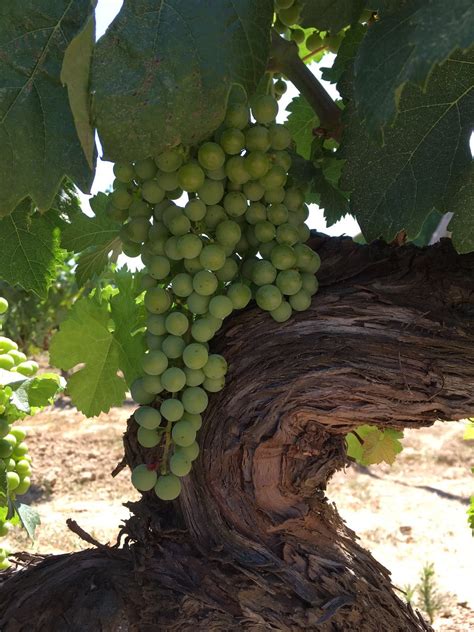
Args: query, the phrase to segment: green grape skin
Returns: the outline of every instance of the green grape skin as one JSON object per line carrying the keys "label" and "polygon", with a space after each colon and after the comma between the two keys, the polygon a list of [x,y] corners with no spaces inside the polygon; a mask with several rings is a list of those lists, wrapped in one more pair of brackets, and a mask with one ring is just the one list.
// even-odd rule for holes
{"label": "green grape skin", "polygon": [[225,376],[217,379],[207,378],[204,381],[202,385],[204,389],[208,392],[212,392],[213,393],[221,391],[225,386]]}
{"label": "green grape skin", "polygon": [[274,0],[275,7],[278,13],[280,9],[287,9],[293,5],[295,1],[296,0]]}
{"label": "green grape skin", "polygon": [[128,210],[133,200],[132,196],[128,192],[127,190],[120,189],[118,190],[114,190],[110,195],[110,200],[114,207],[121,211]]}
{"label": "green grape skin", "polygon": [[164,501],[170,501],[176,499],[179,495],[181,491],[181,484],[180,479],[173,474],[169,474],[165,475],[159,476],[157,482],[154,487],[154,490],[157,497]]}
{"label": "green grape skin", "polygon": [[299,240],[299,233],[297,228],[288,223],[285,223],[278,226],[276,230],[276,239],[279,244],[285,244],[291,246],[295,245]]}
{"label": "green grape skin", "polygon": [[134,167],[136,175],[142,180],[146,180],[150,179],[154,177],[157,171],[156,165],[152,158],[148,158],[139,161],[135,163]]}
{"label": "green grape skin", "polygon": [[25,476],[24,478],[20,480],[20,483],[15,490],[15,494],[17,495],[21,495],[26,493],[29,489],[31,485],[31,480],[29,476]]}
{"label": "green grape skin", "polygon": [[274,164],[269,170],[266,175],[262,177],[259,181],[266,190],[269,190],[281,187],[285,185],[287,179],[287,175],[284,169],[280,166]]}
{"label": "green grape skin", "polygon": [[141,252],[141,249],[140,244],[132,242],[126,243],[122,242],[122,251],[124,255],[130,258],[134,258],[139,256]]}
{"label": "green grape skin", "polygon": [[279,306],[279,307],[274,310],[270,311],[270,314],[275,321],[280,323],[285,322],[291,317],[292,313],[292,308],[289,302],[283,300]]}
{"label": "green grape skin", "polygon": [[166,195],[169,200],[176,200],[180,198],[183,194],[183,190],[181,188],[177,187],[176,189],[169,191],[167,191]]}
{"label": "green grape skin", "polygon": [[287,9],[281,9],[278,14],[279,19],[284,25],[289,27],[295,24],[298,24],[300,20],[300,7],[296,4],[294,4]]}
{"label": "green grape skin", "polygon": [[[251,176],[247,168],[246,163],[244,158],[240,156],[233,156],[226,162],[225,169],[226,174],[230,182],[234,184],[239,186],[244,184],[250,180]],[[229,189],[229,184],[227,188]]]}
{"label": "green grape skin", "polygon": [[178,149],[174,148],[165,151],[156,157],[155,162],[158,168],[162,171],[168,173],[177,171],[181,167],[183,163],[183,155]]}
{"label": "green grape skin", "polygon": [[146,336],[146,345],[150,351],[160,350],[164,339],[163,335],[158,336],[153,334],[147,331]]}
{"label": "green grape skin", "polygon": [[260,151],[265,152],[269,149],[271,144],[269,130],[265,127],[260,125],[256,125],[246,130],[245,135],[245,146],[248,151]]}
{"label": "green grape skin", "polygon": [[262,258],[268,260],[270,259],[272,250],[277,243],[274,239],[272,241],[264,243],[259,245],[259,252]]}
{"label": "green grape skin", "polygon": [[305,33],[302,29],[296,28],[291,30],[291,39],[297,44],[302,44],[305,40]]}
{"label": "green grape skin", "polygon": [[184,266],[187,272],[192,276],[193,276],[198,272],[202,270],[203,270],[203,266],[202,266],[198,256],[192,259],[185,259],[184,262]]}
{"label": "green grape skin", "polygon": [[234,128],[242,130],[246,128],[249,122],[249,109],[245,104],[241,103],[230,103],[227,108],[226,115],[224,121],[224,126],[228,128]]}
{"label": "green grape skin", "polygon": [[156,176],[156,179],[161,188],[165,190],[167,195],[178,187],[179,182],[178,181],[178,173],[176,172],[171,173],[167,173],[159,171]]}
{"label": "green grape skin", "polygon": [[219,295],[212,298],[209,304],[209,311],[211,315],[218,319],[223,320],[231,314],[233,310],[233,304],[231,300],[226,296]]}
{"label": "green grape skin", "polygon": [[306,40],[306,48],[310,51],[314,51],[319,48],[323,46],[323,41],[320,35],[317,31],[314,31],[311,35],[310,34]]}
{"label": "green grape skin", "polygon": [[301,224],[298,228],[299,241],[303,243],[306,243],[309,239],[311,235],[311,233],[309,227],[305,224]]}
{"label": "green grape skin", "polygon": [[209,296],[215,293],[218,286],[218,282],[217,278],[212,271],[206,270],[202,270],[195,275],[192,282],[193,288],[196,293],[202,296]]}
{"label": "green grape skin", "polygon": [[202,250],[199,257],[201,265],[207,270],[215,271],[221,269],[225,263],[226,255],[224,250],[221,245],[215,244],[205,245]]}
{"label": "green grape skin", "polygon": [[13,451],[13,447],[9,441],[5,439],[5,437],[1,439],[0,440],[0,458],[9,458]]}
{"label": "green grape skin", "polygon": [[234,279],[238,272],[238,264],[233,258],[227,257],[223,267],[220,270],[216,271],[216,276],[219,282],[228,282]]}
{"label": "green grape skin", "polygon": [[286,191],[284,203],[287,208],[292,211],[296,211],[304,202],[304,196],[300,190],[294,187],[290,187]]}
{"label": "green grape skin", "polygon": [[151,394],[156,395],[162,392],[164,388],[161,383],[161,380],[159,376],[150,375],[146,375],[142,377],[143,381],[143,387],[147,392]]}
{"label": "green grape skin", "polygon": [[244,148],[245,144],[245,137],[242,131],[238,129],[234,128],[229,128],[224,130],[221,134],[219,139],[219,143],[222,148],[226,154],[231,155],[236,155],[240,153]]}
{"label": "green grape skin", "polygon": [[[0,419],[0,438],[2,438],[8,434],[9,434],[10,430],[10,423],[5,419]],[[1,462],[0,465],[1,467]]]}
{"label": "green grape skin", "polygon": [[255,236],[258,242],[264,243],[272,241],[275,237],[276,233],[275,227],[272,223],[267,220],[257,222],[254,227],[255,232]]}
{"label": "green grape skin", "polygon": [[277,187],[275,188],[266,190],[264,196],[264,202],[267,204],[277,205],[282,203],[284,199],[285,193],[285,189],[282,187]]}
{"label": "green grape skin", "polygon": [[198,160],[202,168],[212,171],[220,169],[225,164],[225,152],[219,144],[212,142],[206,142],[201,145],[198,151]]}
{"label": "green grape skin", "polygon": [[278,244],[272,249],[270,258],[272,263],[277,270],[284,270],[292,268],[297,264],[297,256],[294,249],[290,246],[285,244]]}
{"label": "green grape skin", "polygon": [[146,265],[147,265],[148,274],[154,279],[158,280],[162,280],[166,278],[169,274],[171,268],[169,260],[165,257],[158,255],[150,258]]}
{"label": "green grape skin", "polygon": [[13,358],[8,354],[0,354],[0,369],[10,370],[15,366],[15,362]]}
{"label": "green grape skin", "polygon": [[168,358],[162,351],[158,350],[149,350],[145,355],[142,361],[142,367],[145,372],[149,375],[161,375],[165,371],[168,366]]}
{"label": "green grape skin", "polygon": [[191,221],[196,222],[203,220],[206,214],[206,205],[203,201],[196,198],[193,198],[185,205],[184,210],[185,214]]}
{"label": "green grape skin", "polygon": [[15,463],[15,468],[20,477],[30,476],[31,472],[31,466],[28,460],[24,459],[21,459]]}
{"label": "green grape skin", "polygon": [[185,420],[181,420],[176,423],[173,427],[172,432],[172,438],[175,444],[179,446],[186,447],[191,445],[195,441],[196,437],[196,432],[190,422]]}
{"label": "green grape skin", "polygon": [[204,172],[197,162],[192,161],[182,166],[178,172],[178,183],[180,188],[187,192],[197,192],[200,187],[204,184],[205,178]]}
{"label": "green grape skin", "polygon": [[200,387],[186,387],[181,395],[181,400],[183,404],[185,411],[192,414],[200,414],[207,408],[208,402],[208,396],[204,389]]}
{"label": "green grape skin", "polygon": [[143,447],[147,448],[151,448],[156,447],[159,443],[162,435],[155,430],[151,430],[140,426],[137,432],[137,440],[139,444]]}
{"label": "green grape skin", "polygon": [[245,213],[245,219],[249,224],[254,225],[260,222],[265,221],[267,217],[267,213],[266,208],[262,203],[258,202],[252,202],[248,207]]}
{"label": "green grape skin", "polygon": [[173,236],[166,240],[164,250],[166,256],[170,259],[174,261],[179,261],[183,259],[183,256],[179,248],[179,236]]}
{"label": "green grape skin", "polygon": [[158,410],[148,406],[142,406],[135,411],[134,416],[137,424],[146,429],[151,430],[156,430],[160,426],[162,419],[161,415]]}
{"label": "green grape skin", "polygon": [[171,299],[169,293],[165,289],[158,287],[154,287],[156,288],[151,288],[146,291],[144,302],[146,309],[150,312],[156,314],[162,314],[169,310],[171,303]]}
{"label": "green grape skin", "polygon": [[214,336],[216,331],[214,326],[210,319],[206,318],[201,318],[193,323],[191,330],[192,337],[198,342],[202,343],[207,342]]}
{"label": "green grape skin", "polygon": [[11,430],[11,434],[16,438],[16,442],[19,443],[23,442],[26,437],[27,433],[26,429],[22,427],[18,426],[14,426]]}
{"label": "green grape skin", "polygon": [[11,458],[10,458],[6,460],[6,470],[9,471],[15,471],[16,469],[16,463],[15,459]]}
{"label": "green grape skin", "polygon": [[148,468],[148,466],[142,464],[135,467],[132,471],[131,477],[131,481],[134,487],[139,491],[150,491],[155,485],[157,480],[157,476],[156,471]]}
{"label": "green grape skin", "polygon": [[271,146],[273,150],[281,151],[286,150],[290,146],[292,138],[291,134],[287,128],[283,125],[279,124],[274,124],[270,126],[269,131]]}
{"label": "green grape skin", "polygon": [[278,79],[274,84],[273,88],[277,97],[281,96],[286,93],[287,89],[287,85],[285,81],[282,79]]}
{"label": "green grape skin", "polygon": [[233,283],[227,290],[227,295],[232,302],[234,309],[242,309],[246,307],[252,298],[252,294],[250,288],[246,285],[242,283]]}
{"label": "green grape skin", "polygon": [[176,296],[185,298],[191,294],[193,290],[193,278],[190,274],[181,272],[177,274],[171,281],[171,286],[173,291]]}
{"label": "green grape skin", "polygon": [[[245,196],[242,192],[236,191],[231,191],[225,195],[224,200],[224,208],[227,213],[232,217],[238,217],[244,215],[247,209],[247,200]],[[226,219],[225,217],[222,219]]]}
{"label": "green grape skin", "polygon": [[225,220],[219,223],[216,228],[216,238],[218,242],[224,246],[234,247],[239,241],[241,237],[242,232],[240,227],[238,223],[232,220]]}
{"label": "green grape skin", "polygon": [[11,567],[11,562],[6,558],[2,558],[4,559],[0,559],[0,571],[6,570]]}
{"label": "green grape skin", "polygon": [[310,273],[305,272],[301,272],[302,284],[302,289],[306,292],[312,296],[318,291],[319,284],[317,279],[315,275]]}
{"label": "green grape skin", "polygon": [[278,113],[278,102],[270,95],[260,95],[253,99],[251,106],[253,116],[257,123],[262,124],[268,124],[274,121]]}
{"label": "green grape skin", "polygon": [[294,247],[296,258],[296,264],[301,271],[310,273],[315,274],[320,266],[320,259],[318,254],[305,244],[298,244]]}
{"label": "green grape skin", "polygon": [[[0,537],[4,537],[8,535],[10,531],[11,527],[11,523],[7,521],[8,522],[4,522],[0,523]],[[0,570],[4,570],[1,567],[0,568]]]}
{"label": "green grape skin", "polygon": [[258,306],[262,309],[266,311],[272,311],[278,308],[282,301],[282,295],[280,291],[276,286],[272,285],[265,285],[258,288],[255,295],[255,299]]}
{"label": "green grape skin", "polygon": [[260,245],[260,242],[256,235],[255,228],[255,226],[248,226],[245,232],[245,236],[249,245],[250,249],[258,250]]}
{"label": "green grape skin", "polygon": [[161,221],[168,230],[169,228],[169,224],[173,218],[183,216],[183,210],[175,205],[169,205],[162,211],[161,216]]}
{"label": "green grape skin", "polygon": [[290,154],[286,151],[276,151],[272,153],[274,165],[280,166],[284,171],[286,173],[289,171],[292,164],[292,159]]}
{"label": "green grape skin", "polygon": [[170,359],[175,359],[180,358],[182,354],[186,345],[184,340],[180,337],[172,335],[168,335],[163,341],[162,346],[162,350],[166,355]]}
{"label": "green grape skin", "polygon": [[17,489],[20,484],[20,478],[18,474],[16,472],[12,471],[8,471],[6,475],[7,483],[7,487],[9,491],[13,491]]}
{"label": "green grape skin", "polygon": [[274,282],[277,276],[277,271],[271,262],[262,259],[255,262],[255,264],[252,269],[252,280],[257,286],[261,286],[271,284]]}
{"label": "green grape skin", "polygon": [[129,217],[129,213],[127,209],[123,210],[118,209],[112,204],[110,200],[108,201],[106,212],[109,218],[117,222],[122,223]]}
{"label": "green grape skin", "polygon": [[205,219],[205,225],[211,229],[214,229],[220,222],[226,220],[227,216],[222,206],[218,205],[213,205],[208,207]]}
{"label": "green grape skin", "polygon": [[165,323],[166,319],[165,315],[161,314],[160,315],[156,314],[149,314],[147,320],[147,327],[148,331],[155,335],[161,336],[167,333]]}
{"label": "green grape skin", "polygon": [[203,344],[197,343],[191,343],[184,348],[183,355],[183,361],[186,366],[191,369],[201,369],[206,363],[208,359],[208,353],[207,349]]}
{"label": "green grape skin", "polygon": [[208,311],[208,307],[210,299],[209,296],[203,296],[193,291],[187,298],[187,306],[190,311],[194,314],[199,315],[203,315]]}
{"label": "green grape skin", "polygon": [[143,217],[135,217],[125,224],[120,231],[121,238],[126,242],[141,243],[146,241],[147,239],[150,226],[148,219]]}
{"label": "green grape skin", "polygon": [[278,226],[286,223],[288,218],[288,210],[283,204],[279,203],[280,204],[272,204],[267,210],[267,217],[270,222],[276,226]]}
{"label": "green grape skin", "polygon": [[144,200],[151,204],[157,204],[163,200],[165,196],[165,191],[161,188],[156,180],[148,180],[143,183],[141,189],[141,194]]}
{"label": "green grape skin", "polygon": [[196,432],[202,427],[202,415],[200,414],[193,414],[186,412],[183,415],[182,419],[190,422]]}
{"label": "green grape skin", "polygon": [[299,292],[289,297],[289,301],[292,308],[296,311],[306,311],[310,307],[311,303],[311,295],[304,290],[302,288]]}
{"label": "green grape skin", "polygon": [[207,205],[214,205],[219,203],[224,195],[224,184],[220,181],[206,179],[203,185],[198,189],[197,193],[200,199]]}
{"label": "green grape skin", "polygon": [[22,442],[15,446],[12,453],[12,457],[16,459],[18,459],[27,455],[29,450],[28,451],[28,447],[26,443]]}
{"label": "green grape skin", "polygon": [[297,293],[301,290],[302,286],[302,279],[300,274],[297,270],[288,269],[279,272],[276,280],[276,285],[284,295],[293,295]]}
{"label": "green grape skin", "polygon": [[208,359],[207,363],[203,366],[203,371],[206,377],[206,378],[217,379],[225,376],[227,372],[228,368],[227,362],[224,357],[218,354],[211,354]]}
{"label": "green grape skin", "polygon": [[[183,477],[188,475],[191,470],[192,465],[190,460],[186,458],[184,454],[177,452],[171,456],[169,464],[171,473],[179,477]],[[182,423],[181,421],[177,423]]]}
{"label": "green grape skin", "polygon": [[186,380],[186,376],[183,370],[177,367],[170,367],[162,374],[161,379],[162,384],[167,391],[171,393],[175,393],[181,390],[185,386]]}
{"label": "green grape skin", "polygon": [[22,363],[26,361],[27,361],[27,357],[23,352],[13,349],[8,352],[8,353],[14,360],[16,365],[17,364]]}
{"label": "green grape skin", "polygon": [[253,181],[249,181],[243,185],[243,192],[246,198],[252,202],[256,202],[262,199],[265,193],[265,189],[259,182]]}
{"label": "green grape skin", "polygon": [[184,235],[190,231],[191,225],[189,218],[185,214],[181,214],[172,218],[169,222],[168,227],[172,235],[179,237]]}
{"label": "green grape skin", "polygon": [[15,342],[9,338],[2,336],[0,336],[0,352],[4,353],[8,352],[12,350],[18,350],[18,346],[16,342]]}
{"label": "green grape skin", "polygon": [[264,152],[260,151],[254,151],[247,154],[244,159],[244,163],[245,169],[250,176],[252,180],[257,180],[261,178],[266,175],[270,168],[270,163],[267,156]]}
{"label": "green grape skin", "polygon": [[[188,460],[192,462],[197,459],[200,451],[198,443],[195,440],[191,445],[187,446],[177,446],[174,454],[181,454]],[[198,430],[199,428],[195,428],[193,429]]]}
{"label": "green grape skin", "polygon": [[16,367],[16,371],[21,374],[25,376],[29,377],[37,373],[39,366],[37,362],[31,360],[27,360],[27,361],[19,363]]}
{"label": "green grape skin", "polygon": [[212,327],[214,327],[214,331],[215,333],[221,328],[223,323],[223,319],[219,318],[218,318],[210,313],[207,313],[205,317],[207,321],[208,320]]}
{"label": "green grape skin", "polygon": [[184,313],[175,311],[177,312],[171,312],[167,317],[165,323],[168,334],[169,333],[176,336],[183,336],[189,328],[189,319]]}
{"label": "green grape skin", "polygon": [[186,377],[186,386],[199,386],[203,383],[205,379],[205,375],[201,369],[192,369],[186,366],[184,370]]}
{"label": "green grape skin", "polygon": [[182,402],[177,399],[171,398],[173,399],[167,399],[163,401],[160,407],[160,412],[162,416],[167,420],[171,422],[175,422],[182,418],[184,412],[184,408]]}
{"label": "green grape skin", "polygon": [[121,182],[129,184],[133,180],[135,175],[135,171],[132,164],[128,163],[115,163],[113,168],[113,172],[116,178]]}
{"label": "green grape skin", "polygon": [[225,170],[223,166],[218,169],[212,170],[205,170],[206,175],[209,179],[216,180],[225,180],[226,178]]}

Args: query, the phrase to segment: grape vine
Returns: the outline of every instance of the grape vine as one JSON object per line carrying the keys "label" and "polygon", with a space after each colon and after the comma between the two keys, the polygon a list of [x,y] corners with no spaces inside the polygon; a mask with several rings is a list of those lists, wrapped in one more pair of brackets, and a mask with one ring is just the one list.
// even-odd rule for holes
{"label": "grape vine", "polygon": [[[142,447],[152,449],[149,462],[135,466],[131,481],[139,491],[153,490],[163,500],[174,500],[181,491],[180,478],[187,475],[199,451],[196,435],[202,424],[202,415],[208,404],[208,394],[220,391],[224,386],[228,367],[225,358],[210,351],[209,343],[232,311],[245,308],[252,298],[278,322],[286,322],[294,311],[306,311],[318,286],[315,274],[320,264],[319,256],[305,244],[310,234],[306,223],[308,213],[303,190],[293,185],[288,173],[292,162],[289,150],[292,140],[286,127],[275,122],[278,111],[277,101],[270,95],[258,95],[251,102],[251,119],[249,105],[240,99],[231,99],[223,125],[213,136],[195,148],[175,147],[156,156],[133,164],[114,164],[116,180],[109,199],[108,214],[124,223],[121,232],[124,253],[131,257],[141,256],[146,272],[143,278],[144,301],[148,314],[146,339],[148,349],[142,361],[143,374],[131,386],[132,397],[141,407],[135,413],[138,442]],[[182,207],[178,202],[183,195],[187,198]]]}

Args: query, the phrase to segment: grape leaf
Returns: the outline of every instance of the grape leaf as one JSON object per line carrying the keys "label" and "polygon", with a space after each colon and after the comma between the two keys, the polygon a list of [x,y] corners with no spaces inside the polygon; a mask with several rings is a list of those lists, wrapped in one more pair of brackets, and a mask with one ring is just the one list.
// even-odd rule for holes
{"label": "grape leaf", "polygon": [[32,408],[43,407],[53,403],[55,397],[64,389],[66,384],[64,378],[54,373],[48,373],[24,380],[18,388],[13,393],[10,400],[11,404],[24,413],[30,413]]}
{"label": "grape leaf", "polygon": [[306,159],[310,158],[313,135],[313,129],[319,126],[319,119],[304,97],[300,95],[294,98],[287,107],[289,115],[285,125],[289,130],[296,145],[296,149],[299,154]]}
{"label": "grape leaf", "polygon": [[56,220],[56,215],[52,212],[42,215],[37,211],[31,212],[31,204],[27,201],[21,204],[13,213],[0,221],[0,276],[11,285],[18,285],[27,291],[31,291],[43,298],[52,282],[56,279],[56,267],[62,262],[64,254],[60,247],[60,232]]}
{"label": "grape leaf", "polygon": [[269,52],[273,0],[235,0],[228,2],[193,0],[128,0],[105,34],[96,45],[92,63],[93,114],[105,155],[109,160],[120,161],[138,160],[158,153],[168,147],[181,143],[194,144],[205,138],[216,129],[224,118],[227,96],[233,83],[239,84],[250,94],[254,91],[265,70]]}
{"label": "grape leaf", "polygon": [[321,75],[323,80],[333,83],[337,83],[341,78],[354,58],[367,29],[367,25],[356,24],[347,30],[339,48],[337,55],[334,60],[332,67],[326,68],[321,68],[322,73]]}
{"label": "grape leaf", "polygon": [[90,280],[100,276],[108,264],[110,259],[110,253],[117,253],[121,247],[121,240],[117,237],[102,245],[93,246],[82,252],[78,259],[75,275],[78,286],[82,287]]}
{"label": "grape leaf", "polygon": [[361,14],[365,4],[365,0],[307,0],[303,5],[301,25],[305,27],[313,27],[320,30],[329,31],[336,33],[346,26],[352,24],[357,21]]}
{"label": "grape leaf", "polygon": [[71,252],[81,252],[92,246],[103,245],[113,240],[118,236],[121,225],[109,217],[106,212],[108,197],[105,193],[100,193],[90,199],[90,205],[94,213],[93,218],[83,213],[75,214],[72,222],[65,225],[62,231],[61,240],[62,247]]}
{"label": "grape leaf", "polygon": [[356,433],[350,433],[346,436],[347,450],[347,454],[357,462],[364,466],[385,462],[391,464],[395,461],[396,455],[402,451],[403,447],[399,440],[403,438],[403,433],[392,429],[381,430],[374,426],[366,425],[357,428]]}
{"label": "grape leaf", "polygon": [[80,364],[84,364],[84,368],[80,368],[69,378],[67,389],[73,402],[79,410],[89,417],[98,415],[102,412],[106,412],[113,406],[120,406],[124,401],[126,389],[125,380],[117,374],[120,368],[120,350],[113,333],[109,327],[110,316],[108,302],[104,301],[100,304],[93,298],[81,298],[74,305],[67,319],[62,322],[58,331],[52,338],[50,349],[50,358],[52,365],[65,370],[70,370]]}
{"label": "grape leaf", "polygon": [[83,29],[71,42],[65,52],[61,73],[61,82],[67,86],[70,105],[79,139],[90,168],[94,169],[95,144],[94,131],[91,121],[89,84],[90,78],[90,69],[95,41],[95,16],[91,16]]}
{"label": "grape leaf", "polygon": [[474,164],[472,161],[463,171],[460,176],[456,181],[454,188],[457,188],[452,197],[449,197],[447,203],[447,210],[455,213],[448,227],[452,232],[452,238],[454,246],[459,253],[465,253],[474,251]]}
{"label": "grape leaf", "polygon": [[[472,80],[473,49],[468,54],[455,53],[445,63],[434,70],[425,91],[412,84],[406,86],[399,103],[399,113],[395,127],[385,129],[383,147],[368,136],[365,124],[359,118],[351,101],[345,110],[345,131],[339,156],[346,159],[341,184],[343,190],[351,191],[351,211],[358,221],[365,236],[370,241],[381,236],[390,242],[400,230],[405,230],[409,239],[415,238],[419,233],[427,216],[435,209],[441,212],[458,210],[449,206],[456,180],[471,161],[469,143],[474,105],[474,94]],[[338,85],[345,99],[352,97],[350,80],[347,72]],[[454,243],[459,237],[453,232]]]}
{"label": "grape leaf", "polygon": [[22,526],[23,526],[31,540],[34,540],[35,533],[36,527],[40,525],[41,521],[38,512],[34,509],[27,505],[22,503],[18,503],[14,502],[13,504]]}
{"label": "grape leaf", "polygon": [[403,87],[410,81],[424,87],[435,65],[445,60],[457,49],[467,49],[474,43],[474,3],[470,0],[456,0],[448,3],[444,0],[412,0],[411,2],[397,3],[396,10],[380,10],[379,18],[369,29],[359,49],[355,62],[355,81],[354,88],[355,98],[361,118],[366,120],[369,129],[376,131],[395,118]]}
{"label": "grape leaf", "polygon": [[0,4],[0,144],[2,148],[0,155],[0,216],[9,215],[25,198],[30,197],[41,211],[49,210],[62,179],[67,175],[84,191],[89,191],[93,175],[82,150],[68,101],[68,96],[61,83],[60,76],[65,51],[77,32],[81,30],[92,10],[91,0],[18,0]]}
{"label": "grape leaf", "polygon": [[22,384],[27,378],[24,376],[16,372],[8,371],[4,369],[0,369],[0,385],[3,387],[8,385],[14,388]]}

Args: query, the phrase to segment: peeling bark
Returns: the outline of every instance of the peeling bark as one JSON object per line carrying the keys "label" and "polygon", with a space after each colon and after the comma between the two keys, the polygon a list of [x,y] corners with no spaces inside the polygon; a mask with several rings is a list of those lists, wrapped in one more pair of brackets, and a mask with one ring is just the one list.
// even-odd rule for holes
{"label": "peeling bark", "polygon": [[[212,397],[199,440],[202,450],[178,503],[164,504],[150,492],[132,506],[134,515],[123,529],[124,547],[103,548],[47,558],[21,572],[4,575],[0,596],[0,629],[9,632],[40,630],[135,630],[140,631],[243,630],[396,632],[431,629],[391,585],[389,572],[360,546],[324,493],[331,474],[347,465],[343,435],[363,423],[399,429],[426,426],[439,419],[460,419],[474,412],[474,255],[457,256],[448,241],[427,249],[391,247],[380,243],[360,247],[350,240],[313,237],[312,244],[325,262],[320,272],[321,290],[314,298],[311,309],[279,325],[253,306],[232,318],[213,343],[213,349],[225,355],[230,365],[226,389]],[[142,460],[132,417],[125,440],[126,456],[130,465]]]}

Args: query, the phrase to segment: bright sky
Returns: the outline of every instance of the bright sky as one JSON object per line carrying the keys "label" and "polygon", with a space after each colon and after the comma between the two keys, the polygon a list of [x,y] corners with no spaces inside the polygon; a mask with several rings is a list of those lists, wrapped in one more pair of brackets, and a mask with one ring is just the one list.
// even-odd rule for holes
{"label": "bright sky", "polygon": [[[307,222],[309,226],[331,235],[338,235],[345,234],[353,236],[360,232],[357,222],[350,215],[327,229],[322,210],[316,205],[310,205],[310,215]],[[97,35],[98,39],[105,31],[122,6],[123,0],[98,0],[96,11],[97,25]],[[95,179],[92,190],[93,194],[104,190],[111,185],[114,178],[112,170],[112,163],[99,160]],[[279,102],[280,108],[279,120],[283,123],[287,116],[285,109],[288,103],[299,93],[289,83],[289,89]],[[335,97],[337,93],[333,85],[322,82],[330,94]],[[311,64],[310,69],[320,79],[320,71],[317,64]],[[327,55],[323,61],[324,66],[331,65],[332,59]],[[88,209],[87,196],[83,196],[84,206]]]}

